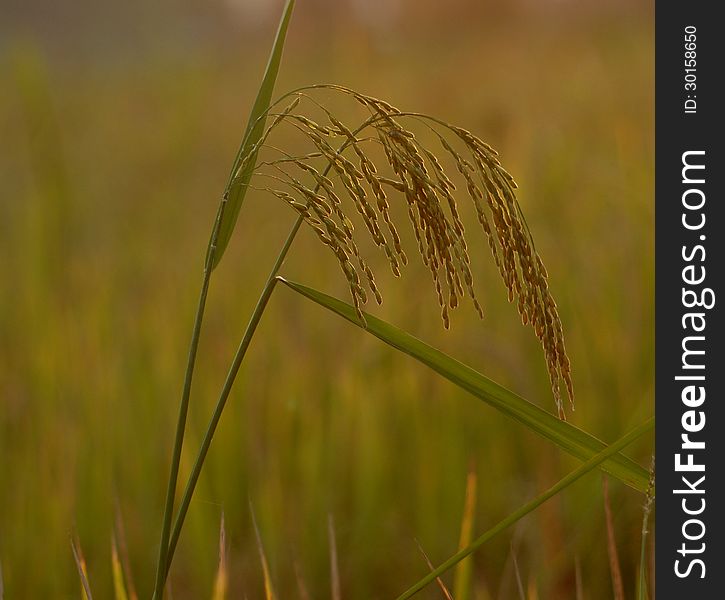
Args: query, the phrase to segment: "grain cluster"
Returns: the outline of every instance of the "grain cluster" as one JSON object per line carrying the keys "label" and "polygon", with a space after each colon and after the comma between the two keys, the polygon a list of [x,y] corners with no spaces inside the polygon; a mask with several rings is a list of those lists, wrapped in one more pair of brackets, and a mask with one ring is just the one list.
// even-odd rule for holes
{"label": "grain cluster", "polygon": [[[335,85],[318,85],[299,89],[284,96],[268,110],[269,123],[257,145],[240,161],[237,172],[242,174],[247,162],[264,149],[269,150],[256,166],[256,187],[269,192],[295,210],[323,244],[334,253],[347,280],[354,305],[360,319],[364,321],[362,310],[370,292],[379,304],[382,300],[373,272],[361,254],[350,215],[354,209],[373,243],[384,251],[392,271],[397,277],[408,260],[390,202],[403,198],[419,255],[431,274],[445,328],[450,327],[450,313],[467,294],[481,318],[484,313],[475,293],[471,262],[455,184],[443,165],[454,165],[458,182],[464,184],[511,302],[515,301],[523,323],[531,325],[542,345],[558,412],[563,418],[562,381],[573,404],[570,364],[565,348],[562,324],[548,285],[545,268],[515,196],[516,182],[500,163],[497,152],[471,132],[421,113],[403,112],[381,100]],[[315,97],[315,91],[326,90],[351,97],[366,108],[369,116],[357,128],[348,127]],[[295,156],[269,143],[271,133],[280,126],[294,127],[310,143],[310,152]],[[429,147],[409,128],[415,124],[428,130],[437,147]],[[372,157],[382,155],[371,151],[373,144],[382,149],[386,164],[377,166]],[[301,109],[307,106],[323,117],[316,121]]]}

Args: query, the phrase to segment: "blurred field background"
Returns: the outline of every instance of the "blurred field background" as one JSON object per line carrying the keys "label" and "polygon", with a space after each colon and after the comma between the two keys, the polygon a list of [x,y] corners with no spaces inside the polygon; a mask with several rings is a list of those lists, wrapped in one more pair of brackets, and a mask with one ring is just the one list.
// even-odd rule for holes
{"label": "blurred field background", "polygon": [[[81,594],[68,540],[78,531],[97,598],[111,598],[110,541],[116,501],[123,517],[136,587],[146,598],[151,590],[177,406],[209,229],[269,51],[281,4],[271,0],[97,3],[26,3],[4,0],[0,22],[0,514],[0,559],[7,598],[67,598]],[[653,413],[653,138],[653,7],[651,2],[533,2],[298,0],[276,89],[279,93],[306,83],[340,83],[469,128],[499,150],[503,163],[519,182],[521,204],[546,265],[564,323],[578,403],[570,421],[609,442]],[[474,531],[482,532],[573,469],[577,462],[401,354],[283,288],[278,288],[259,328],[208,457],[172,569],[173,598],[209,598],[217,562],[219,520],[226,515],[231,597],[261,598],[262,578],[248,504],[253,502],[279,599],[298,597],[295,564],[313,599],[329,597],[328,513],[335,520],[343,599],[392,598],[427,572],[415,539],[437,565],[457,550],[468,468],[479,478]],[[449,333],[442,326],[428,272],[414,259],[400,281],[386,275],[384,255],[372,253],[386,303],[371,310],[553,412],[543,355],[531,330],[521,326],[468,212],[478,288],[487,316],[480,322],[468,306],[454,312]],[[518,597],[512,551],[529,598],[574,598],[577,562],[586,599],[611,598],[601,475],[590,475],[475,554],[474,599]],[[247,318],[294,215],[271,196],[250,192],[229,250],[213,278],[181,467],[185,477]],[[283,274],[348,300],[346,284],[333,257],[306,231],[296,242]],[[613,481],[609,489],[626,592],[634,592],[643,497]],[[627,450],[645,465],[653,444],[650,439]],[[420,598],[441,598],[433,585]]]}

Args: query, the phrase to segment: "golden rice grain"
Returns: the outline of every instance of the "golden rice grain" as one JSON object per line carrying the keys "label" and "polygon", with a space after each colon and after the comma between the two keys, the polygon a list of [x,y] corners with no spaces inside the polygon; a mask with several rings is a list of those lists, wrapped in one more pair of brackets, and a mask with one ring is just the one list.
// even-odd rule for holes
{"label": "golden rice grain", "polygon": [[[258,169],[273,168],[271,179],[285,185],[290,191],[267,188],[296,211],[322,242],[334,253],[346,278],[357,314],[363,320],[362,306],[367,302],[366,288],[372,292],[377,302],[383,302],[372,271],[365,261],[354,238],[354,229],[345,203],[334,187],[339,183],[375,245],[382,248],[395,275],[400,275],[400,264],[408,263],[386,188],[402,194],[421,258],[431,275],[445,328],[450,326],[450,310],[456,308],[466,293],[481,316],[483,311],[476,297],[464,226],[455,194],[457,188],[440,157],[406,126],[411,121],[422,123],[432,132],[463,181],[511,302],[515,300],[522,322],[531,326],[542,345],[556,405],[563,419],[564,411],[560,387],[562,383],[572,404],[574,399],[570,363],[566,353],[562,324],[547,282],[548,276],[515,196],[516,181],[501,165],[496,151],[471,132],[423,114],[403,112],[383,101],[340,86],[317,85],[306,90],[326,89],[349,95],[369,110],[370,117],[354,131],[311,95],[299,90],[293,94],[293,101],[274,117],[250,155],[266,147],[283,155],[279,158],[258,163]],[[303,134],[315,148],[308,154],[292,156],[266,143],[273,129],[287,123]],[[329,124],[322,124],[296,110],[304,99],[321,111]],[[367,147],[373,143],[381,145],[387,165],[376,165]],[[338,136],[345,141],[340,149],[334,149],[329,140]],[[311,162],[322,159],[326,167],[323,172]],[[243,172],[248,157],[240,162],[237,173]],[[355,155],[356,163],[344,154],[347,149]],[[363,130],[371,130],[373,135],[361,137]],[[312,183],[302,181],[306,176]]]}

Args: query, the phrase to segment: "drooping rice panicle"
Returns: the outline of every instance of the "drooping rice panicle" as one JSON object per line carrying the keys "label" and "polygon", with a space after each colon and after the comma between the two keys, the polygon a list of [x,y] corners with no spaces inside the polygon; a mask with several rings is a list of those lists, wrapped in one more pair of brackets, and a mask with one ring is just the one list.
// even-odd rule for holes
{"label": "drooping rice panicle", "polygon": [[[467,236],[457,199],[457,188],[446,166],[446,158],[462,180],[510,300],[515,303],[523,324],[532,326],[542,346],[556,406],[563,419],[562,382],[573,406],[573,388],[561,321],[548,285],[548,276],[516,197],[517,184],[502,166],[496,151],[471,132],[426,115],[403,112],[386,102],[337,85],[315,85],[287,94],[293,100],[280,112],[269,112],[273,119],[252,152],[268,148],[282,155],[257,164],[260,171],[270,167],[276,173],[272,178],[288,187],[287,191],[267,188],[294,209],[319,238],[335,255],[348,283],[355,308],[360,318],[370,290],[378,302],[383,301],[373,273],[356,240],[347,198],[374,244],[382,249],[396,277],[408,260],[393,210],[394,194],[402,196],[421,259],[430,272],[444,327],[450,327],[450,310],[455,309],[466,294],[482,317],[484,312],[476,296]],[[348,95],[366,108],[370,116],[357,130],[348,126],[310,92],[323,89]],[[312,146],[312,152],[293,156],[267,143],[274,129],[285,123],[297,129]],[[413,120],[424,123],[441,145],[442,155],[426,145],[407,124]],[[324,115],[322,123],[300,110],[306,102]],[[370,144],[379,145],[385,158],[384,164],[376,164]],[[335,137],[343,141],[339,149],[333,147]],[[324,170],[314,164],[321,160]]]}

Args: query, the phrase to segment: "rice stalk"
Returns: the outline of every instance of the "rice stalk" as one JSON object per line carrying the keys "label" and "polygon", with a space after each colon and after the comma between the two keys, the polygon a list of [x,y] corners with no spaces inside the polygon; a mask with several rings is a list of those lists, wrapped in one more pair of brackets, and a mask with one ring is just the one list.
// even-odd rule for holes
{"label": "rice stalk", "polygon": [[[446,600],[453,600],[453,597],[449,591],[440,577],[436,577],[436,583],[441,591]],[[426,563],[430,570],[433,571],[435,567],[432,563],[419,542],[417,542],[418,548]]]}
{"label": "rice stalk", "polygon": [[[162,600],[173,554],[175,542],[171,537],[175,495],[186,425],[191,388],[200,334],[212,272],[221,260],[230,239],[253,172],[257,154],[249,150],[256,143],[263,131],[281,61],[288,27],[296,0],[287,0],[278,27],[261,84],[258,91],[241,144],[232,166],[232,172],[225,187],[211,234],[205,258],[202,282],[189,350],[182,394],[180,403],[165,501],[153,596],[153,600]],[[242,162],[246,165],[241,174],[241,185],[236,185],[238,168]]]}
{"label": "rice stalk", "polygon": [[93,598],[88,578],[86,562],[78,538],[74,535],[71,539],[71,546],[74,559],[78,572],[81,584],[81,593],[84,600],[92,600]]}
{"label": "rice stalk", "polygon": [[[463,178],[512,303],[515,299],[523,323],[531,325],[542,345],[559,417],[565,419],[561,388],[562,382],[573,408],[574,395],[562,324],[548,287],[547,274],[515,196],[516,183],[500,163],[494,149],[470,132],[428,115],[401,111],[384,101],[341,86],[324,84],[300,87],[270,103],[293,2],[288,0],[260,91],[219,206],[208,249],[179,412],[165,506],[154,598],[160,600],[191,499],[215,432],[237,374],[279,276],[279,272],[301,225],[306,225],[335,256],[346,279],[359,323],[365,323],[362,307],[368,300],[368,290],[379,304],[383,301],[372,270],[360,250],[350,214],[357,214],[374,245],[383,250],[393,274],[398,277],[408,260],[386,189],[391,188],[404,198],[409,224],[414,233],[420,258],[430,272],[444,327],[450,328],[450,313],[466,294],[481,317],[484,311],[477,298],[465,230],[454,193],[455,185],[435,151],[418,139],[410,126],[422,123],[435,134]],[[210,277],[226,249],[248,187],[265,190],[294,210],[298,216],[271,270],[230,367],[206,431],[174,520],[173,508],[193,372]],[[354,130],[311,96],[316,89],[340,93],[355,100],[367,110],[369,117]],[[271,134],[282,125],[294,128],[311,146],[310,151],[296,156],[280,150],[270,143]],[[319,123],[300,111],[309,103],[321,110],[327,122]],[[369,148],[373,143],[383,149],[385,162],[377,165]],[[270,183],[265,186],[250,183],[255,176]],[[258,161],[268,151],[277,153],[273,159]],[[331,140],[343,139],[337,149]],[[318,158],[325,167],[310,164]]]}
{"label": "rice stalk", "polygon": [[[292,208],[300,219],[335,256],[344,275],[359,319],[364,322],[362,309],[371,293],[379,304],[383,299],[368,261],[363,257],[352,217],[361,220],[365,236],[384,253],[392,273],[399,277],[408,260],[392,205],[402,198],[421,261],[428,267],[445,329],[450,327],[450,311],[458,307],[466,294],[481,317],[484,311],[476,296],[472,264],[453,173],[463,181],[510,301],[515,302],[523,324],[531,325],[543,348],[553,394],[559,416],[565,418],[561,387],[565,389],[572,407],[574,398],[570,363],[566,352],[562,323],[548,285],[548,274],[516,198],[517,183],[501,164],[497,152],[471,132],[428,115],[402,111],[381,100],[335,84],[302,87],[279,98],[260,119],[271,117],[271,121],[240,163],[232,181],[243,185],[250,161],[257,161],[254,174],[263,184],[254,184],[255,189],[266,191]],[[357,128],[349,127],[312,94],[318,89],[349,96],[366,108],[370,116]],[[298,133],[312,148],[305,154],[293,155],[269,143],[275,129],[286,126]],[[412,129],[423,126],[440,145],[436,150]],[[385,160],[377,164],[372,149],[382,148]],[[308,115],[314,110],[321,113],[325,121],[320,123]],[[337,150],[332,143],[337,137],[344,142]],[[288,103],[283,110],[276,109],[281,103]],[[449,173],[448,162],[456,167]]]}
{"label": "rice stalk", "polygon": [[[394,275],[399,276],[407,259],[391,215],[384,187],[392,187],[405,197],[409,221],[417,240],[419,255],[431,274],[444,326],[450,327],[449,309],[455,309],[466,292],[480,315],[484,314],[475,294],[468,246],[457,210],[446,213],[455,202],[452,192],[455,186],[435,156],[402,122],[425,123],[442,141],[446,132],[466,147],[469,158],[462,156],[447,141],[445,146],[469,176],[467,186],[473,198],[486,198],[493,215],[499,246],[492,245],[503,258],[501,272],[512,300],[518,295],[523,322],[532,324],[544,348],[559,418],[565,418],[559,383],[563,381],[573,406],[573,394],[569,362],[565,350],[561,323],[546,282],[547,275],[516,201],[514,179],[504,170],[490,146],[466,130],[418,113],[404,113],[387,103],[340,86],[320,85],[298,89],[282,96],[250,124],[250,130],[261,132],[239,157],[229,185],[249,187],[249,170],[254,166],[256,178],[270,181],[270,186],[257,186],[290,206],[298,216],[273,267],[230,368],[187,483],[171,534],[167,534],[165,518],[162,542],[168,538],[168,545],[160,553],[161,572],[157,573],[157,585],[165,579],[203,463],[238,370],[277,281],[277,277],[299,228],[304,224],[333,252],[347,281],[359,322],[365,323],[362,306],[368,302],[368,289],[379,303],[383,301],[372,270],[360,252],[350,217],[351,207],[341,199],[347,197],[374,244],[383,249]],[[352,97],[369,110],[369,116],[357,129],[348,128],[327,109],[322,110],[331,125],[321,125],[298,111],[315,89],[333,90]],[[312,145],[312,151],[295,157],[268,143],[273,130],[285,124],[294,128]],[[172,473],[177,473],[191,378],[189,368],[183,396]],[[375,165],[365,145],[378,144],[384,149],[387,165]],[[220,206],[215,233],[226,220],[226,194]],[[206,264],[213,264],[216,237],[213,233]],[[276,157],[256,163],[262,150],[274,151]],[[196,352],[200,323],[197,318],[191,349]],[[308,163],[316,157],[324,161],[324,168],[318,169]],[[173,505],[173,485],[168,485],[167,508]],[[327,140],[341,136],[344,141],[337,149]],[[207,290],[203,286],[198,314],[202,312]],[[282,112],[275,112],[276,106],[293,99]],[[353,150],[359,167],[344,152]],[[391,176],[381,174],[384,166]],[[271,117],[271,124],[259,128]],[[471,175],[478,173],[481,184]],[[335,192],[335,182],[343,189]]]}

